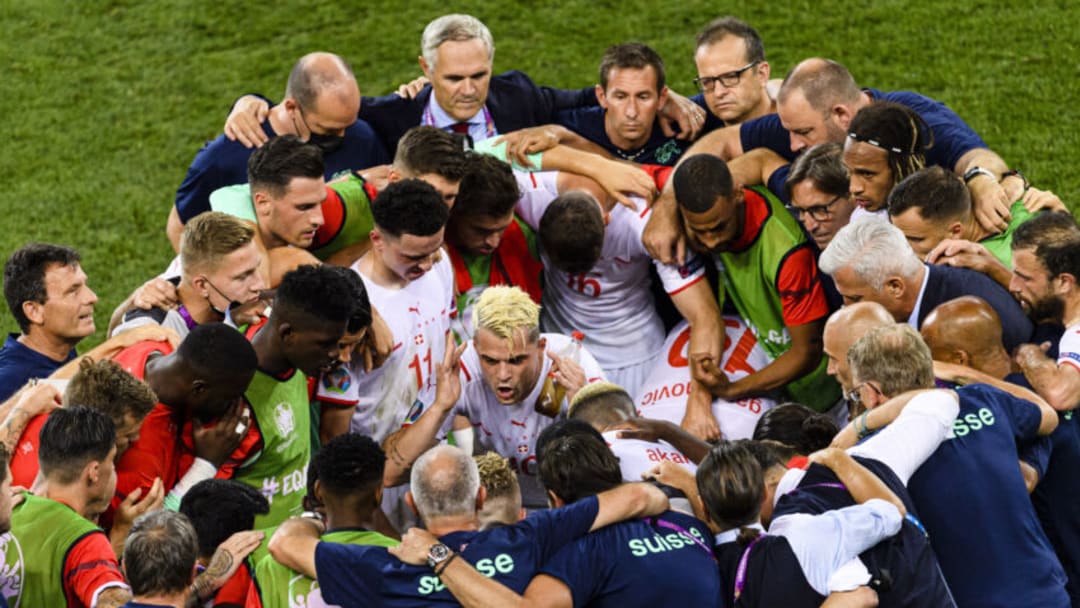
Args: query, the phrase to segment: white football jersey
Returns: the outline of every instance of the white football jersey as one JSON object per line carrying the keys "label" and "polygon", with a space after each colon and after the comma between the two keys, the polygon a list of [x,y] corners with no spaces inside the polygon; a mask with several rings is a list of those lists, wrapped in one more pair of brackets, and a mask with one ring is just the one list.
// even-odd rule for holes
{"label": "white football jersey", "polygon": [[618,457],[623,480],[630,482],[643,480],[643,475],[664,461],[671,461],[692,473],[696,472],[697,466],[678,450],[666,442],[649,442],[637,439],[623,438],[618,437],[619,431],[607,431],[602,434],[612,452]]}
{"label": "white football jersey", "polygon": [[[527,397],[518,404],[504,405],[499,402],[483,377],[478,356],[471,341],[461,357],[461,371],[462,391],[461,396],[440,432],[440,439],[448,434],[454,414],[468,418],[475,428],[475,452],[493,451],[508,459],[518,476],[524,506],[528,508],[543,508],[547,506],[546,494],[539,480],[535,451],[536,439],[545,428],[557,420],[565,418],[568,404],[564,398],[558,417],[552,418],[535,411],[534,407],[542,391],[544,380],[550,371],[552,360],[543,353],[543,365],[536,385]],[[590,353],[584,347],[580,352],[579,362],[589,383],[605,379],[602,370]],[[563,335],[544,333],[547,349],[557,352],[566,348],[572,339]]]}
{"label": "white football jersey", "polygon": [[[690,328],[685,320],[674,327],[663,346],[663,354],[657,361],[656,366],[642,387],[636,399],[639,416],[667,420],[680,425],[685,413],[691,378],[688,353]],[[732,382],[766,367],[771,361],[747,325],[734,315],[724,315],[725,342],[721,368]],[[750,438],[761,414],[775,406],[775,400],[763,397],[753,397],[734,402],[717,399],[713,401],[712,410],[724,438],[730,440]]]}
{"label": "white football jersey", "polygon": [[[584,344],[606,371],[650,361],[658,355],[664,339],[664,330],[650,290],[649,263],[655,263],[665,290],[670,294],[678,293],[704,277],[704,264],[694,256],[682,267],[653,262],[640,239],[651,211],[643,199],[633,198],[636,210],[617,204],[610,213],[599,261],[588,272],[571,274],[555,268],[547,254],[540,248],[545,277],[541,323],[545,330],[568,335],[577,329],[585,334]],[[518,216],[537,231],[542,216],[558,193],[556,186],[557,172],[545,172],[518,181],[523,194],[517,207]]]}
{"label": "white football jersey", "polygon": [[[371,306],[379,312],[389,327],[394,337],[393,351],[381,367],[366,373],[361,358],[356,358],[320,378],[316,399],[341,406],[356,405],[349,430],[367,435],[379,443],[391,433],[409,422],[409,416],[418,400],[427,404],[434,400],[435,372],[445,353],[445,341],[454,304],[453,269],[448,255],[444,255],[429,272],[400,289],[388,289],[375,284],[361,273]],[[351,268],[359,273],[358,262]]]}

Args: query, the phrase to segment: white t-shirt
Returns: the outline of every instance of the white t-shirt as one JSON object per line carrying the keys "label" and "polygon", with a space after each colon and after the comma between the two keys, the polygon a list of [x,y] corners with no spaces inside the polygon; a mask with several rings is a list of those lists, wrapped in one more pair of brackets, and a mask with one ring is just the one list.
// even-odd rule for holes
{"label": "white t-shirt", "polygon": [[[342,406],[356,405],[350,427],[351,431],[368,435],[379,442],[406,423],[413,410],[418,414],[422,408],[414,406],[418,400],[427,404],[434,400],[435,372],[444,355],[446,335],[453,306],[453,271],[449,256],[445,255],[429,272],[400,289],[390,289],[377,285],[360,272],[372,307],[378,311],[389,327],[394,337],[393,351],[384,364],[370,373],[363,372],[363,361],[355,357],[351,363],[322,376],[318,386],[316,398],[321,401]],[[359,273],[359,261],[351,268]]]}
{"label": "white t-shirt", "polygon": [[[541,322],[545,330],[568,335],[577,330],[584,332],[586,346],[606,371],[650,361],[659,354],[664,338],[663,324],[656,310],[650,287],[649,263],[655,263],[665,290],[670,294],[678,293],[704,277],[704,266],[699,258],[693,257],[682,267],[653,262],[642,243],[642,233],[651,211],[643,199],[633,198],[636,211],[619,204],[612,209],[605,231],[600,259],[589,272],[571,274],[555,268],[546,252],[540,249],[545,281]],[[518,216],[535,230],[539,230],[540,219],[558,193],[556,186],[557,172],[543,172],[518,176],[519,188],[523,194],[517,206]]]}
{"label": "white t-shirt", "polygon": [[[690,329],[687,321],[677,324],[668,336],[655,368],[643,385],[636,399],[639,414],[644,417],[667,420],[679,425],[685,414],[691,379],[688,351]],[[732,382],[764,368],[772,361],[758,343],[752,331],[736,316],[724,314],[725,342],[721,368]],[[775,405],[775,400],[763,397],[753,397],[734,402],[717,399],[713,401],[712,410],[724,438],[729,440],[750,438],[760,416]]]}
{"label": "white t-shirt", "polygon": [[[528,508],[543,508],[547,506],[546,495],[538,476],[535,449],[536,439],[545,428],[557,420],[565,418],[568,404],[564,398],[558,417],[552,418],[535,411],[534,407],[542,391],[544,381],[550,370],[552,361],[546,354],[542,354],[543,362],[540,375],[533,390],[518,404],[502,405],[484,379],[474,345],[471,341],[461,357],[461,373],[462,389],[461,396],[440,432],[439,439],[446,437],[455,414],[469,419],[475,429],[475,449],[477,453],[493,451],[508,459],[518,476],[524,506]],[[580,352],[579,362],[589,383],[605,379],[601,367],[584,347]],[[541,337],[546,339],[546,349],[558,352],[567,347],[572,339],[563,335],[544,333]]]}

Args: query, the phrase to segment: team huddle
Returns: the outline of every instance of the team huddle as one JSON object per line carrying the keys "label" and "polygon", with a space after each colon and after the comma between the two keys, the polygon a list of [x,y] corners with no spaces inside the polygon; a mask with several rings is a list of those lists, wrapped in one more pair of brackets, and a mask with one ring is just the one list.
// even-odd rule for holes
{"label": "team huddle", "polygon": [[475,17],[451,13],[428,23],[421,36],[420,78],[383,97],[363,97],[351,68],[339,55],[312,52],[294,64],[281,101],[254,94],[237,99],[219,136],[199,150],[176,194],[165,228],[177,258],[116,307],[102,343],[78,357],[75,344],[94,333],[95,297],[75,249],[31,242],[7,257],[3,280],[6,302],[20,329],[0,348],[0,606],[177,607],[465,606],[1080,607],[1080,428],[1080,226],[1054,193],[1032,186],[950,108],[918,93],[861,88],[843,64],[811,57],[774,81],[757,31],[734,16],[708,22],[695,40],[696,94],[687,98],[666,87],[664,61],[644,43],[616,44],[604,52],[597,86],[570,91],[537,85],[520,70],[493,75],[494,41]]}

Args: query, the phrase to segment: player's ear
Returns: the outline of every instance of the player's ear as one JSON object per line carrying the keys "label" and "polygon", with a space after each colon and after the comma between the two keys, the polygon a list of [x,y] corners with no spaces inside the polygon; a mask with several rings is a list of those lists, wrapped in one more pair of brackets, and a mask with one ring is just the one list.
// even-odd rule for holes
{"label": "player's ear", "polygon": [[44,324],[44,303],[28,300],[27,300],[22,303],[22,311],[31,324]]}
{"label": "player's ear", "polygon": [[[420,516],[416,506],[411,490],[406,492],[405,499],[407,505],[412,512],[418,517]],[[381,495],[381,489],[380,492]]]}
{"label": "player's ear", "polygon": [[666,104],[668,99],[669,87],[665,86],[660,89],[658,96],[658,101],[657,108],[663,108]]}
{"label": "player's ear", "polygon": [[546,347],[546,337],[540,337],[537,342],[538,348],[541,353],[543,353]]}
{"label": "player's ear", "polygon": [[597,99],[598,103],[602,108],[607,109],[607,102],[605,94],[603,87],[598,83],[594,88],[595,95]]}
{"label": "player's ear", "polygon": [[487,492],[485,487],[481,484],[478,490],[476,500],[476,510],[477,512],[481,511],[486,500],[487,496],[486,497]]}
{"label": "player's ear", "polygon": [[418,57],[418,61],[419,65],[425,76],[430,80],[432,80],[431,70],[425,58],[422,55]]}

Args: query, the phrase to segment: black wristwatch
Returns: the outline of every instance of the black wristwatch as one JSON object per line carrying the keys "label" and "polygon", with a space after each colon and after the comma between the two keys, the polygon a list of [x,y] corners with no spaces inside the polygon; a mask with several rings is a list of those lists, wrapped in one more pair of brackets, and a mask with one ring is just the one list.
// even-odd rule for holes
{"label": "black wristwatch", "polygon": [[453,554],[449,547],[442,543],[435,543],[429,550],[427,557],[427,563],[430,568],[435,569],[441,564],[450,558]]}

